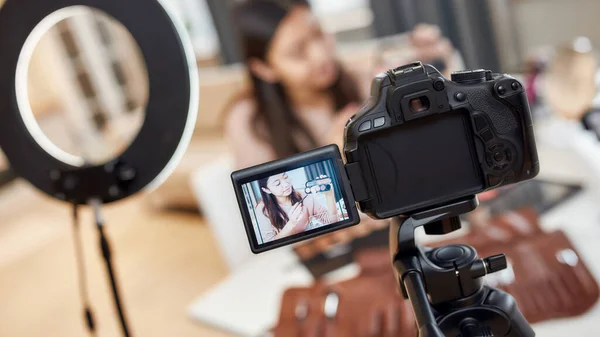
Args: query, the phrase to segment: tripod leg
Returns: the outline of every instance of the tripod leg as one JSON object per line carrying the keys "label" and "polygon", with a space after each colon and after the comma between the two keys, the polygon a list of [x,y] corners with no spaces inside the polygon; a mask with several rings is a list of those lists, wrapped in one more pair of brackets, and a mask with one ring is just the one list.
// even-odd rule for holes
{"label": "tripod leg", "polygon": [[421,276],[417,271],[410,271],[404,276],[402,281],[406,290],[413,309],[419,332],[419,337],[443,337],[445,336],[438,326],[434,315],[429,304],[427,296]]}
{"label": "tripod leg", "polygon": [[495,288],[489,288],[490,292],[484,303],[486,305],[495,307],[504,312],[509,317],[511,324],[511,329],[509,337],[534,337],[535,333],[524,316],[519,309],[515,300],[510,294]]}

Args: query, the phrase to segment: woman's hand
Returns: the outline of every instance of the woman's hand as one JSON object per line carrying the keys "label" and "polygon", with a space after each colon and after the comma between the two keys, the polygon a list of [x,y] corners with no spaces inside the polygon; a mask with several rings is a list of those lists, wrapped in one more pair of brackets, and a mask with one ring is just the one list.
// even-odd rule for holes
{"label": "woman's hand", "polygon": [[413,47],[415,50],[415,59],[423,61],[425,63],[430,63],[436,61],[443,61],[446,67],[444,71],[444,76],[456,70],[456,67],[454,58],[455,54],[454,49],[450,41],[442,36],[440,29],[436,25],[422,24],[418,24],[411,34],[411,40]]}
{"label": "woman's hand", "polygon": [[447,77],[461,66],[456,56],[455,50],[449,40],[443,36],[439,28],[435,25],[423,24],[418,24],[409,34],[408,39],[402,38],[395,47],[386,52],[385,50],[379,55],[381,64],[377,64],[374,69],[376,74],[387,71],[391,68],[396,67],[417,61],[433,64],[441,72]]}
{"label": "woman's hand", "polygon": [[291,207],[289,214],[289,219],[285,226],[278,234],[273,237],[273,240],[279,239],[305,231],[309,221],[309,217],[307,209],[300,201]]}
{"label": "woman's hand", "polygon": [[[308,205],[312,205],[311,211],[311,215],[323,225],[335,223],[340,221],[340,215],[338,211],[338,207],[334,190],[334,186],[330,177],[326,175],[320,175],[314,179],[320,183],[311,187],[310,204]],[[326,190],[322,190],[323,185],[330,187]]]}
{"label": "woman's hand", "polygon": [[284,229],[290,227],[291,234],[295,234],[301,232],[305,230],[308,223],[309,218],[307,208],[301,203],[297,203],[291,208],[289,215],[289,220]]}
{"label": "woman's hand", "polygon": [[[337,222],[340,220],[339,217],[336,200],[335,199],[334,185],[330,183],[330,188],[328,191],[322,192],[325,197],[327,210],[327,218],[325,222],[329,224]],[[320,175],[318,179],[322,179],[331,178],[326,175]]]}

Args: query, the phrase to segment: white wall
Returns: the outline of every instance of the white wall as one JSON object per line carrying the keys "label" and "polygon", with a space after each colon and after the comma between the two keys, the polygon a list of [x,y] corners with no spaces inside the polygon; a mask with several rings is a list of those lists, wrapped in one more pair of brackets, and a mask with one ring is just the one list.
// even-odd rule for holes
{"label": "white wall", "polygon": [[588,36],[596,48],[600,48],[600,0],[523,0],[515,3],[515,20],[518,27],[517,31],[522,52],[526,53],[538,47],[546,45],[553,45],[569,41],[578,36]]}

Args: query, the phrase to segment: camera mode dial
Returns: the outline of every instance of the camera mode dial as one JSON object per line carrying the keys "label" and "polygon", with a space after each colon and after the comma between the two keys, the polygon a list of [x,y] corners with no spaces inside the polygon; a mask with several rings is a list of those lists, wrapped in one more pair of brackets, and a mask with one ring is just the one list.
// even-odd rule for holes
{"label": "camera mode dial", "polygon": [[482,69],[478,69],[476,70],[468,70],[455,72],[451,74],[451,79],[455,82],[461,84],[476,84],[485,82],[492,79],[492,72],[488,70]]}

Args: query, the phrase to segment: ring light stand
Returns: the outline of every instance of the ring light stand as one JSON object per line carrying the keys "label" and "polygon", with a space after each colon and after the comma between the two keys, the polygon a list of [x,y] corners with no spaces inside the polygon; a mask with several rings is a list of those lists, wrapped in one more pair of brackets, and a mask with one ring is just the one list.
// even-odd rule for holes
{"label": "ring light stand", "polygon": [[[106,262],[124,335],[130,336],[120,301],[111,261],[109,245],[104,233],[100,209],[101,205],[121,200],[142,190],[160,185],[173,170],[181,158],[192,136],[198,109],[199,87],[195,56],[184,28],[171,13],[166,5],[157,0],[7,0],[0,10],[0,99],[0,144],[14,171],[45,193],[74,205],[74,227],[77,232],[77,206],[90,204],[94,210],[103,255]],[[118,157],[103,165],[86,166],[82,159],[65,153],[49,141],[35,121],[28,98],[27,79],[29,63],[35,47],[46,31],[57,23],[81,9],[81,5],[100,10],[113,17],[127,28],[139,46],[147,67],[150,92],[144,121],[140,131],[129,147]],[[94,327],[91,311],[87,307],[86,291],[82,291],[88,326],[93,333]]]}

